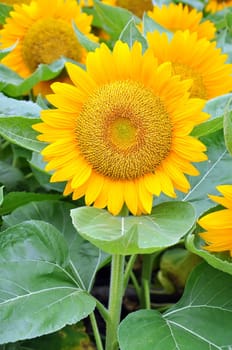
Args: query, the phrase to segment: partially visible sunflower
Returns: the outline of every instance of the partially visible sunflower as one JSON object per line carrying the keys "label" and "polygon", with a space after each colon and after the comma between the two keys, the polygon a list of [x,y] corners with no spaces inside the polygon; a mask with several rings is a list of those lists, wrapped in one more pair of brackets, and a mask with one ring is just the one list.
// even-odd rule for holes
{"label": "partially visible sunflower", "polygon": [[206,232],[200,233],[200,236],[206,241],[208,245],[203,248],[211,252],[218,252],[229,251],[232,257],[232,185],[222,185],[217,187],[217,189],[224,197],[210,195],[209,197],[215,202],[225,207],[224,209],[208,214],[201,218],[198,222],[200,226],[206,230]]}
{"label": "partially visible sunflower", "polygon": [[87,52],[78,41],[74,33],[72,26],[72,20],[75,22],[80,31],[90,39],[96,41],[97,39],[94,35],[90,33],[91,28],[92,16],[82,13],[80,7],[75,0],[51,0],[49,3],[45,0],[32,1],[29,5],[23,4],[14,6],[14,10],[10,13],[10,17],[6,18],[6,23],[0,32],[1,40],[1,48],[6,48],[11,46],[18,41],[17,45],[8,55],[3,58],[1,62],[15,71],[24,78],[28,77],[41,63],[49,64],[61,57],[65,56],[79,62],[84,62]]}
{"label": "partially visible sunflower", "polygon": [[176,31],[170,41],[165,33],[160,33],[156,31],[152,33],[147,33],[148,44],[160,64],[169,60],[172,64],[174,74],[179,74],[184,79],[193,79],[193,84],[191,90],[192,97],[198,97],[208,99],[227,93],[232,90],[232,65],[225,63],[227,59],[227,55],[221,53],[221,49],[216,48],[216,42],[211,42],[204,38],[199,39],[196,33],[191,33],[188,31]]}
{"label": "partially visible sunflower", "polygon": [[203,16],[202,12],[199,12],[195,9],[189,9],[189,7],[180,3],[178,4],[172,3],[168,5],[163,5],[160,7],[154,5],[153,11],[148,11],[147,15],[148,14],[152,19],[165,28],[173,32],[180,30],[188,30],[191,32],[197,32],[198,37],[201,38],[213,39],[215,35],[216,29],[215,25],[209,20],[202,21]]}
{"label": "partially visible sunflower", "polygon": [[51,182],[68,181],[64,192],[65,196],[73,192],[73,199],[77,199],[85,195],[86,204],[101,208],[108,207],[109,211],[115,215],[119,213],[124,203],[133,214],[151,213],[153,194],[157,196],[162,192],[171,197],[176,197],[175,188],[186,193],[191,187],[184,174],[195,176],[200,173],[191,163],[206,160],[205,147],[200,141],[189,135],[194,126],[206,120],[209,116],[202,112],[205,100],[189,98],[190,80],[180,81],[179,76],[172,76],[170,63],[164,63],[158,67],[157,61],[149,50],[143,56],[141,46],[137,41],[130,50],[128,45],[118,41],[112,51],[104,44],[87,56],[86,71],[68,62],[66,66],[74,86],[63,83],[54,83],[52,87],[54,94],[46,97],[57,109],[45,110],[41,113],[42,123],[34,125],[34,129],[40,132],[38,139],[50,144],[41,152],[48,164],[46,170],[56,170],[51,178]]}
{"label": "partially visible sunflower", "polygon": [[207,12],[211,12],[214,13],[218,11],[223,10],[224,8],[232,6],[232,0],[209,0],[207,4],[206,5],[205,9]]}

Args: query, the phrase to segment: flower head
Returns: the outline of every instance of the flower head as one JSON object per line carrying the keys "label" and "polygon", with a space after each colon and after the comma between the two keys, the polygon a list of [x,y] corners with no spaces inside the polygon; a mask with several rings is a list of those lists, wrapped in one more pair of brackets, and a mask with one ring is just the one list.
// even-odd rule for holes
{"label": "flower head", "polygon": [[90,34],[92,17],[82,12],[80,7],[75,0],[51,0],[49,3],[45,0],[32,1],[29,5],[23,4],[14,6],[14,10],[10,12],[10,17],[6,18],[6,23],[0,32],[2,48],[6,48],[11,46],[17,42],[16,46],[8,55],[3,58],[1,62],[16,72],[24,78],[28,77],[41,63],[49,64],[63,56],[65,56],[79,62],[84,62],[86,55],[86,51],[77,40],[72,27],[72,19],[81,32],[91,39],[96,41],[96,37]]}
{"label": "flower head", "polygon": [[232,6],[232,0],[209,0],[207,4],[206,5],[205,9],[207,12],[211,12],[214,13],[218,11],[222,10],[227,7]]}
{"label": "flower head", "polygon": [[176,197],[175,188],[186,193],[191,186],[184,174],[198,175],[198,171],[191,163],[206,160],[205,147],[201,142],[189,135],[195,125],[207,119],[208,115],[202,112],[205,100],[188,98],[191,81],[180,81],[179,76],[172,76],[171,66],[168,62],[158,66],[157,61],[149,50],[143,56],[141,46],[137,41],[130,50],[128,45],[118,41],[112,51],[104,44],[87,56],[86,71],[71,63],[65,64],[74,86],[63,83],[53,83],[52,88],[55,93],[46,97],[57,109],[43,110],[41,116],[43,122],[35,125],[34,129],[40,132],[38,139],[49,143],[41,153],[48,163],[46,169],[55,171],[51,178],[51,182],[60,181],[67,181],[64,194],[73,193],[73,199],[77,199],[85,195],[86,204],[102,208],[107,206],[109,211],[115,215],[119,213],[124,203],[133,214],[151,213],[153,194],[157,196],[162,192],[171,197]]}
{"label": "flower head", "polygon": [[225,207],[226,208],[209,214],[201,218],[198,222],[200,226],[207,231],[200,234],[200,236],[206,241],[208,245],[203,248],[211,252],[218,252],[229,251],[232,257],[232,185],[222,185],[217,187],[218,191],[223,195],[223,197],[210,195],[209,197],[215,202]]}
{"label": "flower head", "polygon": [[173,32],[180,30],[188,30],[191,32],[197,32],[198,37],[200,38],[204,37],[208,39],[213,39],[216,31],[216,29],[214,25],[211,21],[207,20],[203,22],[202,20],[203,14],[195,9],[189,9],[188,5],[170,3],[169,5],[163,5],[160,7],[154,5],[153,11],[148,11],[148,15],[155,21],[165,28]]}
{"label": "flower head", "polygon": [[197,97],[209,99],[232,91],[232,65],[226,63],[227,55],[221,53],[221,49],[216,48],[216,42],[211,42],[204,38],[199,39],[196,33],[191,33],[188,31],[178,31],[174,33],[172,38],[169,42],[167,34],[156,31],[152,33],[147,33],[147,38],[149,46],[152,50],[155,57],[157,57],[159,63],[170,61],[172,64],[174,74],[179,74],[184,79],[193,79],[193,84],[191,90],[192,97]]}

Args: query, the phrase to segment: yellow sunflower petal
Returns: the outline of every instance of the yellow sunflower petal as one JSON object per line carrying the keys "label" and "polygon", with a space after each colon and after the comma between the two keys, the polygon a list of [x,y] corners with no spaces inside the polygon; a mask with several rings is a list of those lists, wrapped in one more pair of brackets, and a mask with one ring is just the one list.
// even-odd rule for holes
{"label": "yellow sunflower petal", "polygon": [[232,221],[231,210],[229,209],[225,209],[223,210],[217,211],[209,214],[203,217],[199,220],[199,224],[205,229],[207,230],[214,229],[224,229],[231,228],[232,230]]}

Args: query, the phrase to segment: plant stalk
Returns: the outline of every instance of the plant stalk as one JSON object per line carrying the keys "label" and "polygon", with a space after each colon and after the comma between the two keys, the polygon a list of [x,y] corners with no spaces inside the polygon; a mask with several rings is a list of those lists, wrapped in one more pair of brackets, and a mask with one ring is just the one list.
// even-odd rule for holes
{"label": "plant stalk", "polygon": [[97,350],[103,350],[103,347],[100,334],[99,331],[96,320],[94,313],[93,311],[90,315],[89,315],[92,327],[95,340],[96,346],[97,346]]}
{"label": "plant stalk", "polygon": [[106,324],[106,343],[105,350],[118,350],[117,332],[120,321],[122,302],[123,295],[124,289],[124,271],[125,257],[121,255],[116,254],[112,256],[111,269],[111,276],[109,298],[109,304],[108,308],[109,314],[109,318]]}

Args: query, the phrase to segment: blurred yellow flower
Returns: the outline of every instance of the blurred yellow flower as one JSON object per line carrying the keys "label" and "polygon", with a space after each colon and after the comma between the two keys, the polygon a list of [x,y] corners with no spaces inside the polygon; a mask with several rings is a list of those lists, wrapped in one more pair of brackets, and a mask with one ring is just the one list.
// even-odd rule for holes
{"label": "blurred yellow flower", "polygon": [[208,245],[203,248],[211,252],[218,252],[229,251],[232,257],[232,185],[222,185],[217,187],[217,189],[224,197],[210,195],[209,197],[215,202],[222,205],[226,208],[209,214],[202,217],[198,222],[200,226],[207,230],[199,235],[206,241]]}
{"label": "blurred yellow flower", "polygon": [[130,50],[127,44],[118,41],[112,51],[104,44],[87,56],[86,71],[75,65],[67,62],[66,67],[74,86],[63,83],[53,83],[52,88],[55,93],[46,97],[57,109],[43,110],[41,116],[43,122],[35,125],[34,129],[40,132],[38,139],[50,144],[41,152],[48,164],[46,170],[56,170],[51,178],[52,182],[67,181],[64,195],[73,193],[73,199],[77,199],[85,195],[86,204],[101,208],[107,207],[110,212],[117,216],[125,203],[133,215],[151,212],[153,195],[159,196],[161,192],[171,197],[175,197],[175,188],[186,193],[191,187],[184,174],[195,176],[200,173],[191,163],[206,160],[205,147],[200,141],[189,135],[194,126],[206,120],[209,116],[202,112],[205,100],[189,98],[190,80],[180,81],[179,76],[172,76],[171,63],[165,63],[158,67],[157,61],[149,50],[143,56],[141,46],[137,41]]}
{"label": "blurred yellow flower", "polygon": [[0,62],[4,64],[16,72],[24,78],[28,77],[41,63],[49,64],[63,56],[70,58],[79,62],[84,62],[87,52],[79,43],[74,33],[72,26],[72,20],[75,22],[80,31],[92,40],[96,41],[97,39],[94,35],[90,33],[91,28],[92,16],[82,13],[80,7],[75,0],[51,0],[49,3],[45,0],[32,1],[29,5],[23,4],[14,6],[14,10],[10,12],[10,17],[6,18],[6,23],[0,32],[1,40],[1,48],[7,48],[18,42],[15,48],[6,56]]}
{"label": "blurred yellow flower", "polygon": [[214,13],[218,11],[222,10],[227,7],[232,6],[232,0],[209,0],[207,4],[206,5],[205,9],[207,12],[211,12]]}
{"label": "blurred yellow flower", "polygon": [[232,91],[232,65],[226,63],[227,55],[221,53],[221,49],[216,48],[216,42],[211,42],[204,38],[199,39],[196,33],[191,33],[188,31],[178,31],[173,34],[173,38],[169,40],[167,34],[156,32],[151,33],[147,33],[148,44],[160,64],[169,60],[172,64],[174,74],[178,74],[184,79],[193,78],[193,84],[191,90],[190,89],[192,97],[198,97],[206,99],[210,99],[215,97]]}
{"label": "blurred yellow flower", "polygon": [[197,32],[198,37],[200,38],[204,37],[208,39],[214,38],[216,30],[216,28],[212,22],[208,20],[202,21],[203,16],[202,12],[199,12],[195,9],[189,9],[189,7],[180,3],[178,4],[172,3],[168,5],[163,5],[160,7],[154,5],[153,11],[148,11],[147,15],[148,14],[152,19],[165,28],[173,32],[180,30],[188,30],[191,32]]}

